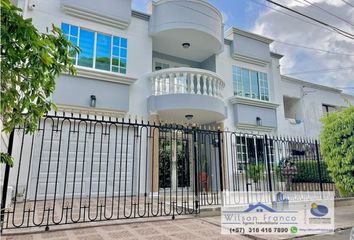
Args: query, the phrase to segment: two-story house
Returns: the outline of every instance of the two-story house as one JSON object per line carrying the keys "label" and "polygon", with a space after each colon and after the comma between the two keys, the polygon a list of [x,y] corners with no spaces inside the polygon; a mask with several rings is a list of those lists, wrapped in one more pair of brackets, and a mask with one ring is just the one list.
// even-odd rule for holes
{"label": "two-story house", "polygon": [[[22,10],[24,18],[33,18],[33,23],[42,33],[53,24],[61,27],[62,31],[73,44],[80,47],[81,53],[71,57],[77,68],[77,76],[63,74],[56,80],[56,88],[52,97],[61,112],[86,114],[143,120],[152,123],[170,123],[237,132],[305,137],[318,137],[321,129],[320,116],[347,106],[346,99],[354,104],[354,97],[343,94],[340,90],[284,76],[280,73],[280,60],[283,56],[270,50],[272,39],[233,27],[225,31],[221,12],[205,0],[158,0],[150,2],[147,13],[138,12],[131,8],[131,0],[13,0]],[[120,192],[126,196],[144,192],[145,197],[158,193],[160,188],[187,188],[187,192],[195,190],[199,180],[204,192],[213,189],[219,190],[220,181],[224,180],[224,187],[240,185],[253,186],[244,173],[247,162],[265,162],[266,157],[263,137],[244,138],[241,142],[235,135],[235,142],[229,146],[225,139],[225,154],[221,151],[220,136],[209,134],[204,142],[192,144],[190,140],[196,138],[185,131],[178,140],[173,139],[169,142],[155,139],[148,127],[127,126],[122,123],[73,121],[49,119],[36,136],[16,141],[14,149],[22,150],[15,157],[20,164],[15,165],[9,186],[13,186],[14,192],[25,191],[28,199],[50,199],[68,196],[80,196],[80,208],[82,196],[105,194],[106,198]],[[273,155],[279,160],[287,156],[275,151],[266,154]],[[226,175],[232,176],[237,173],[241,175],[228,183]],[[165,139],[170,137],[158,128],[157,133]],[[276,185],[270,180],[259,183],[265,186]],[[267,175],[272,174],[276,170],[267,165]],[[268,157],[274,164],[274,157]],[[269,149],[274,148],[271,141]],[[197,168],[202,169],[198,175]]]}

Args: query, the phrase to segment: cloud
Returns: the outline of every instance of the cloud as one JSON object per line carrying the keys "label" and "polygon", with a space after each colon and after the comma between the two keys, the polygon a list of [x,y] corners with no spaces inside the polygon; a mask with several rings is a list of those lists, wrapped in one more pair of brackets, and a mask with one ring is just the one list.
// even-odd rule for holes
{"label": "cloud", "polygon": [[[252,31],[271,38],[278,41],[296,44],[312,48],[324,49],[328,51],[344,53],[347,55],[338,55],[319,52],[289,46],[275,41],[271,46],[273,51],[283,54],[284,58],[281,61],[281,67],[282,74],[317,70],[353,67],[353,68],[337,71],[320,71],[309,74],[295,74],[294,77],[312,82],[335,87],[354,87],[354,60],[354,56],[347,56],[349,54],[354,55],[354,41],[350,39],[343,37],[332,31],[298,20],[272,10],[266,9],[257,19]],[[354,33],[354,27],[347,23],[335,17],[331,16],[319,9],[308,4],[301,4],[301,1],[289,1],[289,3],[282,1],[281,3],[296,10],[338,27],[349,32]],[[307,0],[309,1],[354,24],[354,8],[350,7],[340,0]],[[345,92],[354,94],[354,89],[346,89]],[[278,8],[282,11],[287,11],[282,9]]]}

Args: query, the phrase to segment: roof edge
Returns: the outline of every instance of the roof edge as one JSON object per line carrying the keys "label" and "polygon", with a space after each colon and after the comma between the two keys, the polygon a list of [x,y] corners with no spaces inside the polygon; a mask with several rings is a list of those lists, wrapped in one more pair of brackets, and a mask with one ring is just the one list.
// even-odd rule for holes
{"label": "roof edge", "polygon": [[255,40],[263,42],[267,44],[271,44],[274,40],[254,33],[237,28],[233,27],[231,27],[225,31],[225,35],[226,37],[232,35],[230,34],[235,34],[250,38]]}
{"label": "roof edge", "polygon": [[283,75],[281,75],[281,79],[283,79],[289,81],[300,83],[304,85],[304,86],[311,87],[319,89],[327,90],[339,93],[342,93],[342,90],[332,87],[327,86],[314,83],[302,80],[287,76]]}

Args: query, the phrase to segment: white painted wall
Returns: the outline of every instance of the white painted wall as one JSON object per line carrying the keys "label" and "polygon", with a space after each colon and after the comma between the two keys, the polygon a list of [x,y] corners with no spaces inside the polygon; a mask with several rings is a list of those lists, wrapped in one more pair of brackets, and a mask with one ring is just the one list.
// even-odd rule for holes
{"label": "white painted wall", "polygon": [[278,130],[279,134],[311,137],[318,137],[320,133],[322,124],[321,124],[320,120],[323,115],[322,105],[326,104],[338,107],[347,107],[348,105],[345,99],[346,97],[353,105],[354,101],[354,96],[345,96],[338,90],[325,87],[319,85],[309,84],[300,81],[282,78],[280,82],[278,92],[280,97],[286,96],[290,97],[299,98],[301,105],[303,122],[297,125],[291,124],[289,120],[285,119],[283,101],[280,102],[278,124]]}

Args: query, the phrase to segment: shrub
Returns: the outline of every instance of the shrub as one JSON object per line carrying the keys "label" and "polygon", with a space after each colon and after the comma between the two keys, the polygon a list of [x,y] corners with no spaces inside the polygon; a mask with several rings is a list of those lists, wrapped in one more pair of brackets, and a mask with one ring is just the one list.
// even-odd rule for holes
{"label": "shrub", "polygon": [[[320,177],[318,169],[317,160],[303,160],[299,161],[295,161],[294,165],[295,165],[297,169],[297,174],[293,177],[293,182],[314,183],[319,183],[320,181]],[[327,165],[325,161],[321,161],[320,165],[321,177],[323,183],[328,183],[332,182],[332,180],[327,169]]]}
{"label": "shrub", "polygon": [[321,134],[321,152],[328,166],[329,173],[334,181],[337,188],[344,197],[354,194],[354,106],[351,106],[341,111],[332,113],[322,118],[323,126]]}
{"label": "shrub", "polygon": [[247,167],[247,173],[248,177],[254,181],[255,184],[264,178],[264,175],[265,167],[263,163],[256,164],[254,163],[250,163]]}

